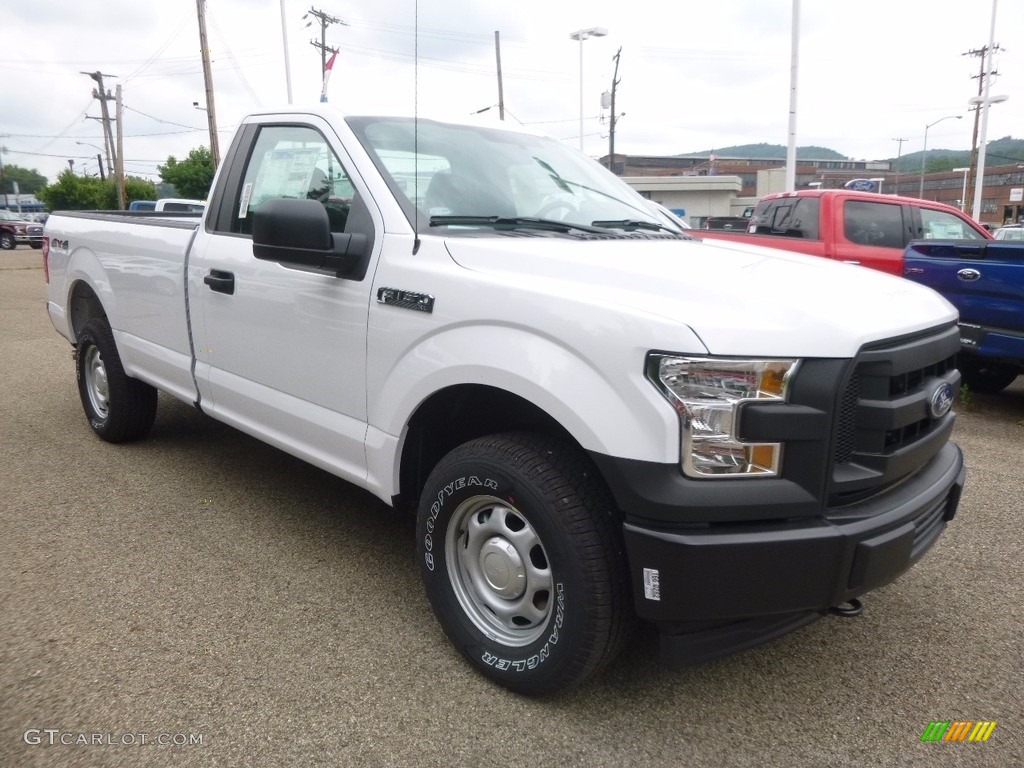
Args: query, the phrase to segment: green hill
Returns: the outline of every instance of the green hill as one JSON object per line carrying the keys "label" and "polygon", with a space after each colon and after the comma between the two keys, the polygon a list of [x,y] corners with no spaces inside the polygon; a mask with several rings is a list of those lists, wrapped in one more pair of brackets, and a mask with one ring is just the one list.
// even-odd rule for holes
{"label": "green hill", "polygon": [[[1017,139],[1008,136],[987,142],[986,166],[1024,162],[1024,139]],[[933,149],[929,148],[927,152],[926,172],[938,172],[968,165],[970,161],[970,150]],[[920,169],[922,151],[912,152],[899,158],[899,171],[916,171]],[[892,164],[892,169],[896,170],[896,157],[887,158]]]}
{"label": "green hill", "polygon": [[[787,147],[782,145],[763,143],[738,145],[679,155],[681,157],[708,157],[713,153],[720,157],[735,157],[757,159],[773,159],[786,160]],[[797,159],[847,159],[843,155],[831,149],[815,146],[797,147]]]}
{"label": "green hill", "polygon": [[[731,157],[786,160],[787,150],[785,146],[763,142],[752,144],[731,146],[678,155],[678,157],[696,157],[707,158],[713,153],[722,158]],[[1024,139],[1016,139],[1006,136],[989,142],[986,152],[986,165],[994,165],[1024,162]],[[927,150],[926,172],[938,172],[969,165],[971,151],[937,148]],[[911,172],[920,170],[922,151],[906,153],[899,157],[877,158],[891,163],[892,169],[901,172]],[[832,149],[816,146],[797,147],[797,159],[840,160],[850,159]]]}

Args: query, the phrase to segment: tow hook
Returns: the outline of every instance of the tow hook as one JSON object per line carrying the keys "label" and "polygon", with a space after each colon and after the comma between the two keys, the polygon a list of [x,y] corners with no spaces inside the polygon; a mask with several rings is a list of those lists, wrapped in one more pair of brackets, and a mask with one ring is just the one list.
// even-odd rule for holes
{"label": "tow hook", "polygon": [[852,618],[860,615],[863,611],[863,603],[858,599],[854,598],[843,603],[829,608],[827,613],[845,618]]}

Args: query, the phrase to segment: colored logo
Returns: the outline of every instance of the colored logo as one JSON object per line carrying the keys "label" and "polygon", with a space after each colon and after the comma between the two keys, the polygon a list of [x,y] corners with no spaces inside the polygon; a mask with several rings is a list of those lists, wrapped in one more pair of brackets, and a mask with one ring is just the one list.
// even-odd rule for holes
{"label": "colored logo", "polygon": [[929,402],[929,413],[933,419],[937,419],[945,415],[951,409],[954,397],[953,387],[948,383],[944,382],[935,388],[930,397]]}
{"label": "colored logo", "polygon": [[920,741],[925,742],[952,741],[987,741],[991,735],[997,723],[996,721],[931,721],[920,736]]}
{"label": "colored logo", "polygon": [[844,184],[844,188],[856,191],[873,192],[878,192],[878,183],[870,179],[852,179]]}

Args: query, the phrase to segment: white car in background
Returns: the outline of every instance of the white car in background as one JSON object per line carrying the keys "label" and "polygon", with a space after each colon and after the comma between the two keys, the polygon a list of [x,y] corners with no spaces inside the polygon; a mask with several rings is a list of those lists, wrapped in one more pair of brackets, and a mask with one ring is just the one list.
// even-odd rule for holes
{"label": "white car in background", "polygon": [[1017,224],[1005,226],[998,229],[993,233],[996,240],[1010,240],[1017,241],[1024,240],[1024,225]]}

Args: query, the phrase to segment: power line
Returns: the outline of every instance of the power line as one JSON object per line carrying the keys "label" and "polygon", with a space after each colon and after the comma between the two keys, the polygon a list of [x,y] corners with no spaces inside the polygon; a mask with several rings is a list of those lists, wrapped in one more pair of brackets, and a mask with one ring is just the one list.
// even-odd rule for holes
{"label": "power line", "polygon": [[204,129],[198,128],[195,127],[177,123],[172,121],[161,119],[125,105],[124,108],[158,122],[188,129],[191,131],[200,131]]}
{"label": "power line", "polygon": [[141,64],[138,68],[125,78],[125,83],[129,82],[137,76],[157,60],[176,38],[191,15],[190,11],[186,11],[175,29],[161,47],[148,59]]}
{"label": "power line", "polygon": [[208,12],[210,20],[220,42],[224,47],[229,61],[237,77],[257,107],[263,107],[254,90],[238,65],[234,55],[212,12]]}

